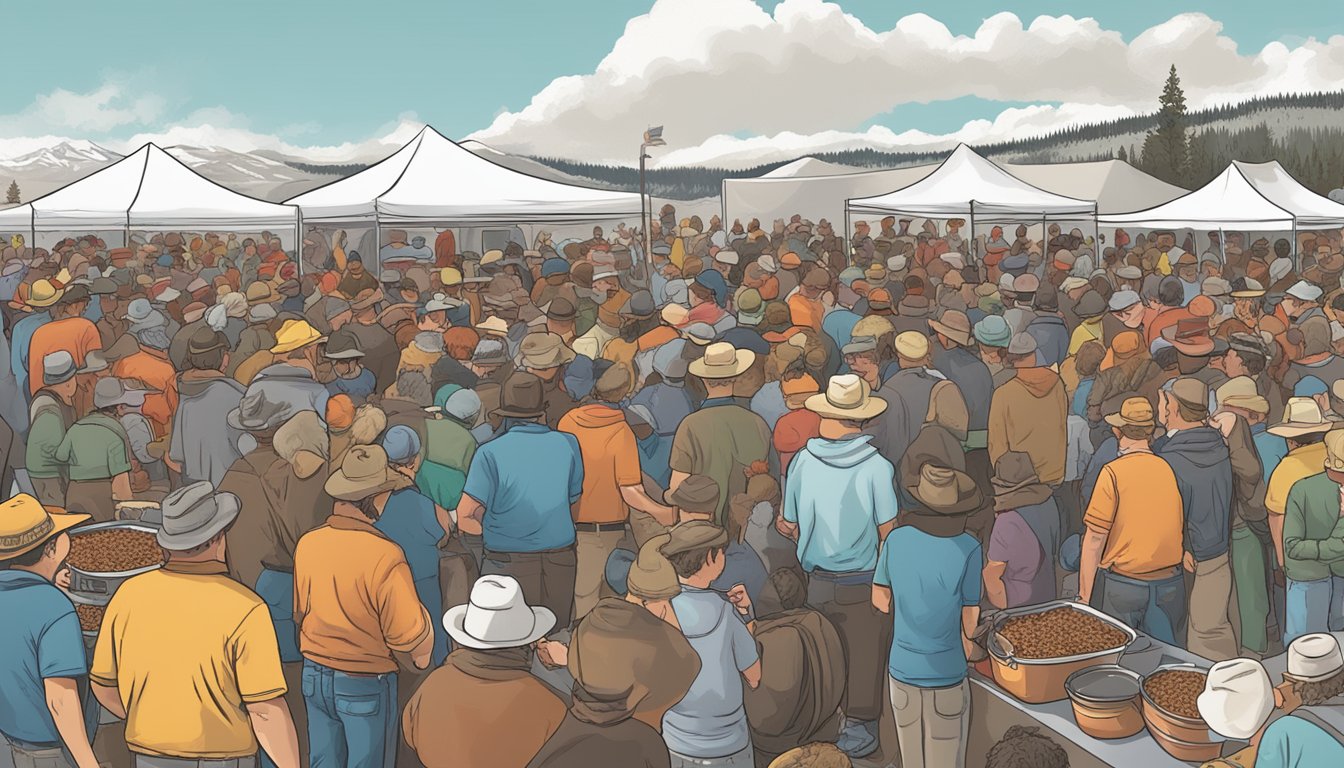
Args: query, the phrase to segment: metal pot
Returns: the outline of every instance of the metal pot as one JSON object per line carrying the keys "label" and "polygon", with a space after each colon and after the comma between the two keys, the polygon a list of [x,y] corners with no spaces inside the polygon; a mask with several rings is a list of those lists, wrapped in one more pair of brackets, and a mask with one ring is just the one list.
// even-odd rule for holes
{"label": "metal pot", "polygon": [[1215,737],[1201,718],[1190,718],[1168,711],[1155,702],[1148,693],[1146,683],[1153,676],[1166,670],[1183,670],[1207,673],[1207,669],[1191,663],[1163,664],[1144,678],[1141,688],[1143,718],[1149,732],[1157,743],[1169,754],[1181,760],[1200,762],[1212,760],[1222,755],[1223,741]]}
{"label": "metal pot", "polygon": [[[1101,664],[1116,664],[1127,647],[1138,637],[1133,629],[1111,617],[1086,605],[1071,600],[1057,600],[1039,604],[1001,611],[995,616],[987,646],[993,666],[993,678],[998,685],[1016,698],[1027,703],[1037,704],[1063,700],[1068,696],[1065,686],[1068,677],[1078,671]],[[1014,657],[1011,648],[1002,647],[999,631],[1008,620],[1020,616],[1042,613],[1058,608],[1067,608],[1090,615],[1123,632],[1128,638],[1123,645],[1090,653],[1050,659],[1025,659]]]}
{"label": "metal pot", "polygon": [[1144,722],[1140,708],[1140,693],[1142,676],[1130,669],[1112,663],[1087,668],[1071,674],[1065,681],[1065,688],[1070,699],[1076,723],[1083,732],[1097,739],[1117,739],[1132,736],[1144,730]]}
{"label": "metal pot", "polygon": [[[108,572],[95,572],[82,570],[70,564],[71,578],[69,592],[95,598],[109,599],[119,586],[128,579],[161,568],[161,564],[126,571]],[[90,533],[109,530],[134,530],[153,534],[157,534],[158,528],[147,524],[126,522],[109,522],[76,528],[70,532],[71,538]]]}

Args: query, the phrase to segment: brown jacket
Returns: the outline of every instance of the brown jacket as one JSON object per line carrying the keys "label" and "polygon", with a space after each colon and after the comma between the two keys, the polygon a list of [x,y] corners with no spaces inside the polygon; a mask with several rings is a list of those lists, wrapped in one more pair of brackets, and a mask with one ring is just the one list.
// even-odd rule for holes
{"label": "brown jacket", "polygon": [[424,681],[406,706],[402,720],[405,740],[415,751],[426,768],[525,768],[559,727],[566,714],[566,706],[556,694],[529,671],[530,656],[523,648],[484,652],[460,647]]}
{"label": "brown jacket", "polygon": [[996,464],[1000,456],[1009,451],[1020,451],[1029,454],[1040,481],[1052,486],[1061,483],[1064,479],[1067,435],[1067,402],[1064,385],[1057,374],[1047,368],[1019,368],[1016,377],[995,391],[991,403],[988,428],[988,450],[991,464]]}

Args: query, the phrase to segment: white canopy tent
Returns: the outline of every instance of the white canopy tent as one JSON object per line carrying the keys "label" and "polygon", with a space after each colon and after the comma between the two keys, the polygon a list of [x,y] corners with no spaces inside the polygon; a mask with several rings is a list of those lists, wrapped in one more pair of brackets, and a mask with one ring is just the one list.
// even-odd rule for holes
{"label": "white canopy tent", "polygon": [[129,241],[130,231],[219,230],[247,232],[286,228],[298,235],[298,208],[259,200],[232,191],[201,176],[151,142],[112,165],[24,205],[0,211],[0,230],[28,231],[35,243],[38,232],[65,232],[122,231]]}
{"label": "white canopy tent", "polygon": [[1193,192],[1162,205],[1134,212],[1099,216],[1099,224],[1112,227],[1137,226],[1157,228],[1211,228],[1259,231],[1338,228],[1344,226],[1344,206],[1317,195],[1302,187],[1276,163],[1251,164],[1234,162],[1216,178]]}
{"label": "white canopy tent", "polygon": [[935,169],[934,165],[861,172],[808,157],[800,159],[760,177],[740,179],[727,179],[722,184],[723,219],[727,228],[736,218],[745,223],[752,218],[759,218],[768,227],[769,220],[801,214],[815,221],[826,219],[833,224],[844,220],[846,199],[876,195],[917,182]]}
{"label": "white canopy tent", "polygon": [[406,145],[387,158],[361,172],[290,199],[286,202],[299,207],[306,222],[372,222],[376,225],[420,223],[458,226],[494,222],[519,223],[573,223],[639,217],[641,208],[640,194],[592,189],[539,178],[500,166],[480,157],[426,126]]}
{"label": "white canopy tent", "polygon": [[1168,183],[1141,171],[1124,161],[1111,159],[1100,161],[1035,164],[997,163],[1000,167],[1029,184],[1052,193],[1079,199],[1096,201],[1099,214],[1126,212],[1161,204],[1186,194],[1189,190]]}

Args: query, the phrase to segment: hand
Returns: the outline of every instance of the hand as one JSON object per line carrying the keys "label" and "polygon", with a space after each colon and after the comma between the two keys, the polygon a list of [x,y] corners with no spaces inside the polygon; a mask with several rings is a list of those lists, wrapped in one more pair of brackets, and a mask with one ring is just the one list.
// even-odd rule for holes
{"label": "hand", "polygon": [[57,587],[67,591],[71,587],[71,570],[67,567],[62,567],[55,575],[54,582]]}
{"label": "hand", "polygon": [[547,640],[540,640],[536,645],[539,657],[544,665],[554,668],[567,666],[568,650],[567,646],[558,642]]}
{"label": "hand", "polygon": [[[1210,422],[1211,426],[1215,427],[1221,433],[1225,439],[1229,438],[1232,430],[1235,425],[1235,418],[1232,414],[1225,412],[1221,412],[1211,417]],[[1344,489],[1341,489],[1341,493],[1344,494]]]}
{"label": "hand", "polygon": [[727,595],[729,600],[736,608],[740,615],[749,615],[752,604],[743,584],[736,584],[728,591]]}
{"label": "hand", "polygon": [[1196,569],[1196,562],[1192,553],[1187,551],[1184,556],[1183,561],[1183,565],[1186,571],[1190,573],[1195,573]]}

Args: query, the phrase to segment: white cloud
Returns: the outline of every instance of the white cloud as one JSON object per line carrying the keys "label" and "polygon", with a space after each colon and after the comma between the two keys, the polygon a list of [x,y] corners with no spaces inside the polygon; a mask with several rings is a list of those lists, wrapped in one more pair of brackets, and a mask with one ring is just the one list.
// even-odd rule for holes
{"label": "white cloud", "polygon": [[[1222,31],[1222,24],[1202,14],[1180,14],[1128,40],[1091,18],[1039,17],[1027,24],[1009,12],[985,19],[973,35],[955,35],[942,23],[922,13],[903,17],[891,30],[875,31],[837,5],[816,0],[784,0],[771,15],[749,0],[658,0],[648,14],[635,18],[592,74],[558,77],[519,111],[498,115],[490,126],[469,136],[506,151],[628,163],[636,156],[640,133],[650,124],[664,124],[669,147],[656,163],[716,162],[724,151],[739,157],[750,147],[762,150],[796,147],[808,151],[850,146],[911,146],[1006,137],[1004,130],[1048,130],[1102,116],[1151,110],[1171,63],[1179,68],[1190,106],[1227,102],[1262,93],[1299,92],[1335,88],[1344,77],[1344,36],[1301,42],[1292,47],[1274,42],[1255,52],[1243,52]],[[876,127],[860,133],[846,133],[898,107],[963,97],[1002,101],[1061,102],[1061,107],[1006,111],[993,121],[973,121],[946,138]]]}
{"label": "white cloud", "polygon": [[15,134],[61,131],[100,133],[123,127],[150,124],[164,114],[165,99],[153,93],[132,94],[137,92],[125,80],[108,80],[92,91],[80,93],[62,89],[38,95],[32,103],[17,113],[0,116],[0,133]]}

